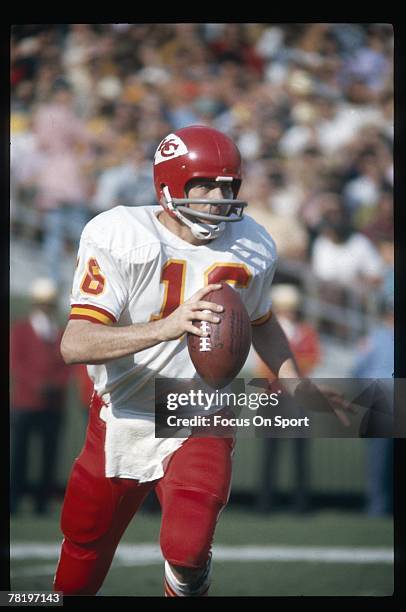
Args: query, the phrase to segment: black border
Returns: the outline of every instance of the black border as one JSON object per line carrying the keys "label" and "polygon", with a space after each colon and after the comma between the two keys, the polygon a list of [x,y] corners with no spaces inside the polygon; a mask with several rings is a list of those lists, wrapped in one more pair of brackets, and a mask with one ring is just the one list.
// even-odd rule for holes
{"label": "black border", "polygon": [[[406,99],[405,94],[405,46],[406,30],[405,25],[400,23],[400,17],[375,13],[365,21],[365,13],[356,17],[354,12],[344,8],[342,14],[330,15],[322,14],[308,6],[313,15],[303,15],[295,10],[290,14],[274,16],[255,10],[255,14],[234,16],[236,6],[230,6],[226,16],[218,16],[218,7],[212,11],[205,6],[205,15],[191,15],[187,6],[182,16],[164,16],[159,6],[157,15],[141,16],[138,7],[131,11],[132,15],[125,14],[119,9],[113,14],[97,13],[97,23],[152,22],[262,22],[275,23],[302,22],[306,23],[319,22],[393,23],[395,38],[395,245],[396,252],[395,263],[395,373],[397,377],[406,377],[405,314],[405,268],[406,258],[404,238],[406,196],[402,172],[404,156]],[[9,165],[9,42],[11,25],[21,23],[72,23],[79,22],[94,23],[95,13],[86,15],[81,10],[75,14],[55,15],[52,7],[41,13],[41,7],[35,6],[35,13],[30,15],[25,7],[20,7],[21,13],[10,15],[9,23],[1,22],[1,74],[5,77],[0,96],[2,107],[2,151],[5,176],[1,184],[3,204],[0,208],[2,217],[1,229],[2,263],[1,289],[2,309],[1,323],[3,355],[8,364],[9,342],[9,217],[7,203],[9,199],[8,169]],[[269,599],[272,606],[289,603],[315,607],[336,602],[344,606],[350,602],[355,602],[358,609],[370,610],[388,608],[397,609],[406,594],[406,551],[405,546],[406,516],[405,497],[403,484],[406,461],[406,440],[395,439],[394,444],[394,467],[395,489],[394,512],[395,556],[395,591],[393,597],[307,597],[302,600],[295,597],[279,598],[262,598],[258,597],[228,598],[238,600]],[[9,479],[7,466],[9,465],[8,366],[3,379],[2,388],[7,399],[7,406],[2,407],[1,431],[5,432],[1,446],[2,465],[0,483],[1,502],[0,507],[0,541],[2,549],[9,544],[9,531],[8,494]],[[1,557],[0,590],[9,590],[9,558]],[[125,603],[144,598],[104,597],[97,599],[97,605],[111,604],[118,600]],[[64,600],[64,606],[86,601],[83,597],[71,597]],[[165,606],[163,598],[152,598],[156,604],[158,600]]]}

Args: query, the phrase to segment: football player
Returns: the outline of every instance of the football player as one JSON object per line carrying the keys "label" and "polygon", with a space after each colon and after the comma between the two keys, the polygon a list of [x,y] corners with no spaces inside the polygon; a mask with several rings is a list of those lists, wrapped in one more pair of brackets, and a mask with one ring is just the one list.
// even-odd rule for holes
{"label": "football player", "polygon": [[71,311],[60,349],[67,364],[86,363],[95,388],[85,444],[71,471],[62,511],[61,526],[64,536],[53,588],[67,595],[96,594],[102,585],[124,531],[149,492],[154,488],[162,509],[160,544],[165,563],[164,592],[166,596],[207,596],[211,572],[211,547],[217,520],[229,497],[233,439],[220,437],[156,438],[154,426],[154,380],[157,375],[172,378],[192,378],[197,376],[187,351],[186,332],[205,335],[192,321],[206,321],[216,324],[222,307],[205,299],[208,292],[220,288],[219,281],[231,281],[243,300],[253,325],[253,344],[262,359],[280,377],[301,381],[285,335],[271,312],[270,291],[277,261],[274,241],[264,228],[244,214],[246,203],[236,198],[241,184],[241,156],[234,142],[221,132],[205,126],[189,126],[165,137],[157,148],[154,159],[154,180],[159,205],[132,207],[118,206],[93,218],[84,229],[80,243],[71,299]]}

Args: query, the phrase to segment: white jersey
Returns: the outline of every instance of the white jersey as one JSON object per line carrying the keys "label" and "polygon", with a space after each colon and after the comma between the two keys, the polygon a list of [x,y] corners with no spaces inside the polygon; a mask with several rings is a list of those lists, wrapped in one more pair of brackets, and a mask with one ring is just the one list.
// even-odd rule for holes
{"label": "white jersey", "polygon": [[[128,207],[118,206],[95,217],[84,228],[81,238],[71,300],[71,318],[118,326],[145,323],[166,316],[205,285],[223,280],[230,282],[241,297],[253,324],[263,323],[270,315],[270,289],[277,262],[275,243],[265,229],[247,215],[238,223],[227,223],[224,232],[216,239],[198,246],[190,244],[174,234],[158,221],[157,214],[163,209],[159,206]],[[169,378],[192,378],[197,375],[188,352],[186,333],[180,339],[161,343],[131,355],[100,365],[89,365],[88,371],[97,391],[116,418],[149,421],[154,415],[154,381],[157,376]],[[129,468],[127,472],[113,475],[131,476]],[[176,440],[178,447],[183,441]]]}

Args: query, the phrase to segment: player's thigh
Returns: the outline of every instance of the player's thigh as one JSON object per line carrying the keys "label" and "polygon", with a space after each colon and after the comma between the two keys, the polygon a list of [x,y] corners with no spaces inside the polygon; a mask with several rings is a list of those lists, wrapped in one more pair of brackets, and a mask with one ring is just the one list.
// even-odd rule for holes
{"label": "player's thigh", "polygon": [[165,471],[165,475],[159,482],[157,493],[164,498],[166,489],[174,487],[199,491],[209,494],[226,503],[229,497],[232,468],[232,455],[235,441],[231,438],[212,437],[190,437],[184,443],[172,456]]}
{"label": "player's thigh", "polygon": [[89,472],[78,459],[75,463],[68,482],[61,517],[61,529],[66,537],[78,543],[88,543],[101,537],[109,530],[114,512],[116,503],[109,479]]}
{"label": "player's thigh", "polygon": [[104,539],[112,542],[119,539],[130,521],[140,507],[148,493],[154,486],[153,482],[139,484],[135,479],[109,478],[92,473],[77,460],[72,471],[67,488],[61,516],[61,528],[65,537],[79,544],[88,544]]}
{"label": "player's thigh", "polygon": [[201,568],[207,561],[219,515],[228,501],[231,477],[231,451],[230,440],[219,438],[197,439],[188,440],[173,456],[165,474],[157,486],[157,492],[162,508],[162,521],[160,542],[163,555],[171,564],[193,568]]}
{"label": "player's thigh", "polygon": [[73,466],[69,479],[65,495],[61,518],[61,527],[65,537],[79,544],[90,543],[100,539],[114,531],[120,532],[139,507],[148,491],[148,487],[140,485],[136,480],[116,478],[106,478],[105,473],[105,433],[106,425],[100,417],[101,404],[96,398],[92,402],[89,423],[83,449]]}

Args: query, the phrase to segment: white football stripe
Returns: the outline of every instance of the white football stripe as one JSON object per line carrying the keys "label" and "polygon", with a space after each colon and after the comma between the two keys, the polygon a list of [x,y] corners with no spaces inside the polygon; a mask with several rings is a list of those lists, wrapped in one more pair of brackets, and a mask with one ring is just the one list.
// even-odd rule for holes
{"label": "white football stripe", "polygon": [[[301,546],[234,546],[218,545],[213,547],[213,559],[219,561],[233,561],[237,562],[258,561],[296,561],[344,563],[358,564],[377,563],[394,563],[394,550],[390,548],[354,547],[329,547],[319,546],[315,547]],[[125,566],[160,564],[163,560],[159,546],[154,544],[141,544],[135,545],[123,544],[118,547],[115,557],[115,562]],[[12,543],[10,550],[10,560],[24,560],[28,559],[57,560],[59,555],[60,544],[46,544],[31,542]],[[18,569],[19,574],[23,570]]]}
{"label": "white football stripe", "polygon": [[19,568],[18,567],[17,571],[13,570],[10,571],[10,578],[26,577],[49,576],[54,576],[56,569],[56,563],[53,564],[32,566]]}

